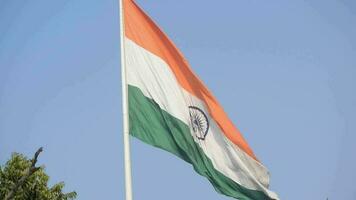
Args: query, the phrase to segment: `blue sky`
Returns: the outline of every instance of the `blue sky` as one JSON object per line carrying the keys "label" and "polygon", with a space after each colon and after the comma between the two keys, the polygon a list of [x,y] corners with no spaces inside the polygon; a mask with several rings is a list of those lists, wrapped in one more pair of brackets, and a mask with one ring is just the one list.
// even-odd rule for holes
{"label": "blue sky", "polygon": [[[356,92],[356,2],[351,0],[259,1],[255,0],[245,1],[160,0],[152,1],[138,0],[140,4],[171,38],[183,52],[196,72],[216,95],[231,118],[240,129],[257,155],[271,172],[271,188],[279,194],[281,199],[296,200],[302,199],[309,200],[323,199],[347,200],[356,199],[356,156]],[[14,151],[31,156],[39,146],[44,146],[45,150],[40,159],[51,177],[51,183],[65,180],[67,190],[76,190],[79,194],[79,200],[116,200],[124,198],[123,181],[123,157],[121,115],[121,91],[118,4],[117,0],[36,0],[0,0],[0,163],[4,163]],[[169,154],[132,139],[133,178],[135,199],[168,199],[173,200],[190,199],[221,200],[229,198],[217,194],[206,180],[195,173],[189,165]]]}

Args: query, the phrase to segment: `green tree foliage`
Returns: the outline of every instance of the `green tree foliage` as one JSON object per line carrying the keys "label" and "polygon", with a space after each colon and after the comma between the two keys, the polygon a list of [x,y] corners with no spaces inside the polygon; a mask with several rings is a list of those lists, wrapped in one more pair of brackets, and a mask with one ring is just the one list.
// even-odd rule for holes
{"label": "green tree foliage", "polygon": [[[64,184],[63,182],[55,184],[51,187],[48,186],[49,176],[44,172],[44,167],[40,167],[32,174],[28,177],[26,179],[22,185],[18,187],[14,193],[14,197],[10,200],[71,200],[75,199],[77,195],[76,192],[65,193],[63,192]],[[27,159],[24,155],[17,153],[13,153],[10,160],[3,166],[0,166],[0,199],[3,200],[10,192],[19,181],[26,173],[31,167],[32,160]]]}

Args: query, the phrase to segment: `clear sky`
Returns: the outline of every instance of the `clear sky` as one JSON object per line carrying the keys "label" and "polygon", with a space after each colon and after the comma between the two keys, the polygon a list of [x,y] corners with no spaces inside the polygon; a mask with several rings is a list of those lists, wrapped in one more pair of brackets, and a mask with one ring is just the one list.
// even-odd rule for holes
{"label": "clear sky", "polygon": [[[222,0],[218,1],[190,0],[162,0],[150,1],[138,0],[140,4],[171,38],[183,52],[196,72],[210,88],[220,101],[231,118],[239,128],[259,158],[271,171],[271,188],[279,194],[281,199],[292,200],[352,200],[356,199],[356,89],[356,2],[352,0],[259,1],[255,0]],[[45,150],[40,159],[51,177],[51,183],[65,180],[67,190],[76,190],[79,194],[79,200],[123,200],[123,157],[121,115],[121,91],[118,4],[117,0],[0,0],[0,163],[4,163],[14,151],[31,156],[39,146],[44,146]],[[219,200],[230,199],[216,193],[208,181],[196,174],[190,165],[165,152],[132,139],[133,179],[135,200],[176,200],[189,199]]]}

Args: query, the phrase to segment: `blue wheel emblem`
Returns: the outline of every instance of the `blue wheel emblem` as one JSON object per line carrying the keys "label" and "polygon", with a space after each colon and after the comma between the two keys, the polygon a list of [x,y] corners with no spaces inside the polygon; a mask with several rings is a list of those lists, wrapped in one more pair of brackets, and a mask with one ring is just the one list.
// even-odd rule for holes
{"label": "blue wheel emblem", "polygon": [[202,140],[206,140],[205,139],[208,133],[210,126],[209,121],[207,116],[202,109],[199,108],[194,106],[189,106],[189,110],[191,123],[192,129],[198,139]]}

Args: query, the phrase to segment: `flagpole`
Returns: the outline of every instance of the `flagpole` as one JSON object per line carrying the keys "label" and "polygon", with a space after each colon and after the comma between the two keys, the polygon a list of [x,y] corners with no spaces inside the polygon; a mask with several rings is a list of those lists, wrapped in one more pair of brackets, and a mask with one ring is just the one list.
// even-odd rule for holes
{"label": "flagpole", "polygon": [[121,64],[122,87],[122,96],[123,124],[124,147],[124,154],[125,176],[125,192],[126,200],[131,200],[133,199],[132,194],[132,187],[131,166],[130,143],[129,129],[128,102],[128,91],[126,77],[126,64],[125,60],[124,37],[124,23],[123,4],[123,0],[119,0],[120,12],[120,30]]}

